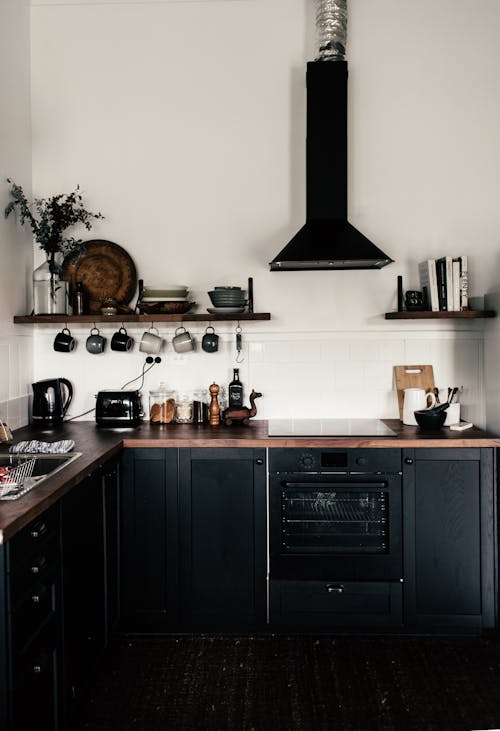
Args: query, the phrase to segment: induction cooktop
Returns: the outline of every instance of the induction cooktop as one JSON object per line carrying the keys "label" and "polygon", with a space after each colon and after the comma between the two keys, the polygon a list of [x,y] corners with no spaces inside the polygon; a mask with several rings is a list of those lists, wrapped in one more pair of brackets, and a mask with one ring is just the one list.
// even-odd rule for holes
{"label": "induction cooktop", "polygon": [[324,419],[271,419],[268,423],[268,435],[278,437],[332,437],[355,436],[378,437],[392,437],[396,436],[394,431],[387,426],[384,422],[378,419],[336,419],[326,418]]}

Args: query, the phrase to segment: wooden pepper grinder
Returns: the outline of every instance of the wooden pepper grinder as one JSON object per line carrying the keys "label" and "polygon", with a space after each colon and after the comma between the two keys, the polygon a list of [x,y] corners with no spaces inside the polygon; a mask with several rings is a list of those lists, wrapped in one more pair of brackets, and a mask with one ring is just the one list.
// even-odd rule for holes
{"label": "wooden pepper grinder", "polygon": [[211,395],[211,401],[209,407],[209,424],[212,426],[216,426],[220,425],[220,408],[217,397],[220,389],[217,384],[213,383],[209,388],[209,391]]}

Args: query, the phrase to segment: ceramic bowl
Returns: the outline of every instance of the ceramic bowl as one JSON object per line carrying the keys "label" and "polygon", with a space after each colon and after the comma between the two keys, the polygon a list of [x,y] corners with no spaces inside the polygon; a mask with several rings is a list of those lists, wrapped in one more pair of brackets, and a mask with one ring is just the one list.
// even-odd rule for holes
{"label": "ceramic bowl", "polygon": [[431,430],[437,430],[442,427],[446,418],[446,410],[438,409],[427,409],[425,410],[416,410],[414,413],[417,423],[422,429]]}

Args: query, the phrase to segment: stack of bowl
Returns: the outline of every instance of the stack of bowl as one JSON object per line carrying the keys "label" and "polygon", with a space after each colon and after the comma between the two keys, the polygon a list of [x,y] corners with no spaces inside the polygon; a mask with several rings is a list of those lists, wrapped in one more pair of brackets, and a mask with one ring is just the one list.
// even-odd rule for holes
{"label": "stack of bowl", "polygon": [[245,294],[241,287],[225,286],[219,286],[208,292],[213,308],[207,308],[209,313],[214,314],[234,314],[243,313],[245,306]]}
{"label": "stack of bowl", "polygon": [[166,285],[160,289],[155,289],[151,287],[144,287],[141,298],[138,304],[138,309],[144,314],[183,314],[189,311],[195,303],[189,301],[189,291],[186,285]]}

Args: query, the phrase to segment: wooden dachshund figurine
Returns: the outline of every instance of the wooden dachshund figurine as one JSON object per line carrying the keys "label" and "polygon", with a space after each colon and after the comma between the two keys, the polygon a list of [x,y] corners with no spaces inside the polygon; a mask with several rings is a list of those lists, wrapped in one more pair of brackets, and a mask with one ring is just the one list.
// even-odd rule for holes
{"label": "wooden dachshund figurine", "polygon": [[262,396],[263,394],[252,389],[249,399],[250,400],[251,408],[246,407],[234,408],[229,408],[224,411],[223,416],[224,425],[230,426],[235,421],[239,421],[248,426],[250,418],[255,416],[257,413],[257,409],[255,403],[256,399]]}

